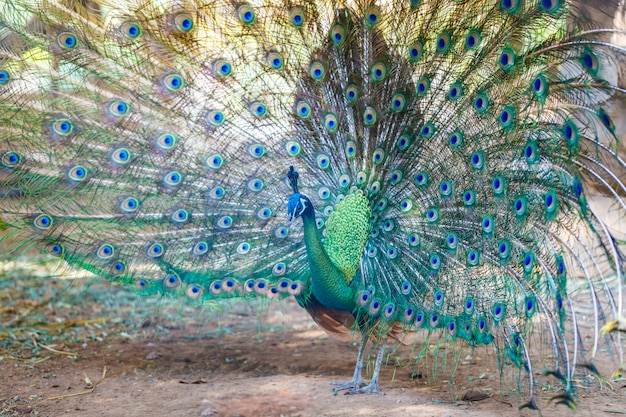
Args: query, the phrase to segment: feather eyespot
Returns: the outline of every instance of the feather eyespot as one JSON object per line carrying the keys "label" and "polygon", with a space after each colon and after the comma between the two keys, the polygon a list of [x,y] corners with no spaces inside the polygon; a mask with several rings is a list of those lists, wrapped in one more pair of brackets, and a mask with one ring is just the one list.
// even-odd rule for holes
{"label": "feather eyespot", "polygon": [[184,209],[178,209],[171,214],[170,219],[173,223],[178,224],[183,224],[188,222],[191,218],[191,213],[188,211]]}
{"label": "feather eyespot", "polygon": [[190,14],[184,13],[180,13],[175,16],[174,17],[173,21],[174,25],[174,29],[180,33],[187,33],[191,31],[194,27],[194,23],[193,19]]}
{"label": "feather eyespot", "polygon": [[166,173],[163,177],[163,184],[169,187],[175,187],[181,184],[183,180],[183,175],[178,171],[173,171]]}
{"label": "feather eyespot", "polygon": [[346,36],[346,32],[345,28],[341,25],[338,24],[333,26],[330,32],[330,37],[333,42],[338,45],[341,45],[345,40]]}
{"label": "feather eyespot", "polygon": [[122,117],[128,114],[130,110],[130,106],[125,102],[121,100],[116,100],[112,102],[111,102],[108,107],[108,112],[113,116],[118,117]]}
{"label": "feather eyespot", "polygon": [[67,176],[70,181],[76,182],[80,182],[85,181],[88,177],[88,173],[87,169],[83,166],[81,165],[77,165],[70,168],[67,173]]}
{"label": "feather eyespot", "polygon": [[8,151],[4,153],[0,159],[1,164],[7,168],[14,168],[22,162],[22,156],[19,154],[15,152],[11,151]]}
{"label": "feather eyespot", "polygon": [[111,154],[111,161],[118,165],[125,165],[132,161],[132,154],[128,148],[123,147],[121,148],[115,149]]}
{"label": "feather eyespot", "polygon": [[185,82],[179,74],[173,73],[174,74],[169,74],[163,77],[161,81],[162,84],[165,89],[171,92],[176,92],[181,90],[185,86]]}
{"label": "feather eyespot", "polygon": [[65,49],[73,49],[77,47],[78,45],[78,41],[75,35],[69,32],[62,32],[58,34],[56,38],[58,45]]}
{"label": "feather eyespot", "polygon": [[51,125],[54,134],[64,137],[71,135],[74,130],[74,126],[70,119],[64,118],[58,119],[53,121]]}
{"label": "feather eyespot", "polygon": [[8,85],[11,80],[11,76],[9,72],[5,70],[0,70],[0,86]]}
{"label": "feather eyespot", "polygon": [[232,72],[232,64],[225,60],[218,60],[213,63],[213,73],[216,77],[220,78],[229,76]]}
{"label": "feather eyespot", "polygon": [[240,21],[245,25],[253,25],[256,21],[256,15],[253,9],[248,5],[244,4],[237,8],[237,15]]}
{"label": "feather eyespot", "polygon": [[48,245],[47,244],[46,250],[47,248],[48,253],[56,257],[63,257],[65,253],[65,248],[62,244],[56,243],[52,243]]}
{"label": "feather eyespot", "polygon": [[292,7],[290,11],[290,15],[291,23],[297,27],[301,26],[304,22],[304,13],[301,7]]}
{"label": "feather eyespot", "polygon": [[282,55],[277,52],[270,52],[267,57],[267,60],[270,66],[274,69],[280,70],[283,69],[284,65],[284,61]]}
{"label": "feather eyespot", "polygon": [[205,241],[202,241],[198,242],[193,246],[192,253],[197,256],[201,256],[206,254],[207,252],[208,254],[209,247],[208,243]]}
{"label": "feather eyespot", "polygon": [[142,28],[137,22],[131,21],[123,24],[120,28],[121,33],[126,39],[133,40],[140,38],[143,34]]}
{"label": "feather eyespot", "polygon": [[148,256],[152,257],[153,258],[159,258],[163,256],[165,252],[165,248],[162,244],[156,243],[154,243],[148,247],[147,252]]}

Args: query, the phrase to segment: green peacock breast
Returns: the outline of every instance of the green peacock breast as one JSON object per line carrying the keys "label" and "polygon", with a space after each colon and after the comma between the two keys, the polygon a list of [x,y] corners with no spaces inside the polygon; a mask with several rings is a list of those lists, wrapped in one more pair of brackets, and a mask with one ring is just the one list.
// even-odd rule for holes
{"label": "green peacock breast", "polygon": [[346,282],[350,283],[359,268],[360,259],[363,254],[363,250],[372,228],[371,221],[372,212],[367,198],[362,191],[358,190],[348,195],[343,201],[336,204],[326,223],[326,235],[323,246],[332,263],[339,269]]}

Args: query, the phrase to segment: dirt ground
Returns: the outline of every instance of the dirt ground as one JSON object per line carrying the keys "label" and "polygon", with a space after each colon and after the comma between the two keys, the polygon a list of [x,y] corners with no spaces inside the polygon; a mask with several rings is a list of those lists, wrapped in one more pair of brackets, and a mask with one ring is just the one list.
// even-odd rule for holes
{"label": "dirt ground", "polygon": [[[356,343],[328,338],[293,301],[271,304],[259,313],[244,304],[217,315],[211,310],[163,305],[97,284],[86,289],[49,279],[28,281],[0,277],[0,416],[213,416],[236,417],[274,416],[278,417],[315,416],[514,416],[525,415],[568,416],[575,414],[566,407],[547,402],[556,392],[549,386],[536,388],[541,412],[517,409],[522,402],[518,397],[499,394],[501,386],[494,360],[484,349],[470,359],[468,349],[462,351],[454,380],[402,365],[412,355],[410,350],[391,351],[381,374],[380,385],[387,395],[333,395],[331,381],[346,380],[352,375],[357,349]],[[580,416],[626,415],[626,380],[612,383],[612,388],[579,390],[578,410],[574,413]],[[462,400],[467,395],[476,401]],[[370,354],[369,367],[374,364]]]}

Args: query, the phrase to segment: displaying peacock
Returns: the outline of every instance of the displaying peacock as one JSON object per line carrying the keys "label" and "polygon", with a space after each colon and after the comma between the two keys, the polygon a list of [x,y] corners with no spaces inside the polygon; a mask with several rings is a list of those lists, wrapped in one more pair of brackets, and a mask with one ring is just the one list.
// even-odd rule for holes
{"label": "displaying peacock", "polygon": [[[612,121],[626,98],[620,74],[625,68],[626,50],[615,43],[620,30],[595,27],[570,0],[455,0],[317,1],[307,0],[193,1],[19,0],[0,4],[0,254],[15,258],[34,247],[143,294],[179,297],[199,303],[209,299],[294,296],[319,325],[334,335],[357,331],[363,335],[353,379],[335,389],[378,394],[378,374],[389,339],[409,343],[413,332],[477,346],[494,346],[502,374],[512,374],[526,385],[527,407],[536,408],[533,392],[535,373],[545,371],[562,381],[564,393],[559,400],[571,406],[575,393],[572,381],[579,370],[595,370],[593,362],[603,338],[613,349],[616,368],[622,363],[624,258],[619,239],[588,204],[590,183],[609,197],[619,216],[626,216],[626,162],[618,150],[624,130]],[[578,331],[581,320],[567,286],[574,276],[587,283],[579,289],[593,311],[585,318],[594,322],[594,339],[584,343]],[[380,347],[370,384],[362,380],[364,348],[369,339]],[[531,350],[543,353],[533,361]]]}

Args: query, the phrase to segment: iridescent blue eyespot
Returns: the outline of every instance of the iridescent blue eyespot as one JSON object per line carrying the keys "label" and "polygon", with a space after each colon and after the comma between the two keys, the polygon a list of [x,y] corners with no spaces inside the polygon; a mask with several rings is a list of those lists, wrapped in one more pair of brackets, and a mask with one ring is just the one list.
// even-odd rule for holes
{"label": "iridescent blue eyespot", "polygon": [[228,61],[222,60],[218,60],[213,63],[213,73],[216,77],[220,78],[221,77],[225,77],[231,75],[232,71],[232,65]]}
{"label": "iridescent blue eyespot", "polygon": [[223,112],[216,110],[211,110],[210,112],[209,110],[207,117],[209,124],[216,127],[219,126],[223,125],[226,119],[223,113]]}
{"label": "iridescent blue eyespot", "polygon": [[563,125],[562,130],[562,134],[565,140],[568,149],[573,150],[577,147],[579,139],[579,134],[577,126],[570,120],[567,120]]}
{"label": "iridescent blue eyespot", "polygon": [[192,250],[192,253],[197,256],[201,256],[207,253],[208,253],[209,246],[207,242],[205,241],[200,241],[195,244]]}
{"label": "iridescent blue eyespot", "polygon": [[1,160],[0,158],[0,160],[3,166],[7,168],[13,168],[20,164],[22,161],[22,157],[18,153],[10,151],[3,153]]}
{"label": "iridescent blue eyespot", "polygon": [[339,124],[338,119],[336,114],[331,112],[327,112],[329,113],[324,114],[322,121],[324,126],[328,132],[333,133],[334,133],[338,130]]}
{"label": "iridescent blue eyespot", "polygon": [[262,207],[258,209],[256,214],[258,219],[262,221],[268,220],[273,215],[273,211],[271,208],[267,207]]}
{"label": "iridescent blue eyespot", "polygon": [[126,271],[126,264],[120,261],[116,261],[111,268],[112,273],[117,275],[122,274]]}
{"label": "iridescent blue eyespot", "polygon": [[193,29],[194,25],[193,19],[189,14],[183,13],[178,13],[174,18],[174,27],[178,32],[185,33],[189,32]]}
{"label": "iridescent blue eyespot", "polygon": [[382,62],[376,62],[372,67],[370,71],[370,76],[371,74],[372,81],[377,82],[383,81],[384,80],[386,76],[388,71],[386,65]]}
{"label": "iridescent blue eyespot", "polygon": [[487,96],[483,93],[479,94],[478,94],[474,100],[473,105],[476,111],[480,114],[485,113],[489,106],[489,100]]}
{"label": "iridescent blue eyespot", "polygon": [[262,103],[258,101],[254,101],[256,102],[252,102],[249,106],[249,111],[256,117],[263,117],[267,115],[267,107]]}
{"label": "iridescent blue eyespot", "polygon": [[166,186],[170,187],[174,187],[179,185],[182,183],[183,179],[183,175],[178,171],[170,171],[163,176],[163,182]]}
{"label": "iridescent blue eyespot", "polygon": [[424,76],[418,81],[416,88],[416,92],[419,97],[424,97],[428,92],[430,88],[430,80],[428,77]]}
{"label": "iridescent blue eyespot", "polygon": [[58,45],[65,49],[75,49],[78,44],[78,42],[76,36],[69,32],[62,32],[56,37]]}
{"label": "iridescent blue eyespot", "polygon": [[311,107],[307,100],[302,99],[298,99],[296,103],[295,109],[296,115],[302,119],[310,119],[311,115]]}
{"label": "iridescent blue eyespot", "polygon": [[521,0],[500,0],[500,8],[504,11],[512,14],[516,12],[518,10],[519,6],[519,1]]}
{"label": "iridescent blue eyespot", "polygon": [[485,161],[483,152],[478,151],[480,152],[477,152],[473,153],[470,159],[471,164],[474,169],[479,170],[483,168],[484,166]]}
{"label": "iridescent blue eyespot", "polygon": [[120,31],[125,38],[132,40],[139,38],[142,34],[142,30],[140,26],[139,26],[137,22],[126,22],[121,26]]}
{"label": "iridescent blue eyespot", "polygon": [[506,189],[505,184],[504,178],[501,176],[497,176],[492,180],[492,184],[493,190],[495,195],[499,196],[504,194]]}
{"label": "iridescent blue eyespot", "polygon": [[499,60],[499,64],[502,69],[506,72],[510,72],[510,71],[514,66],[516,62],[516,58],[515,54],[512,49],[508,48],[504,48],[500,56]]}
{"label": "iridescent blue eyespot", "polygon": [[11,77],[8,71],[4,70],[0,70],[0,86],[6,85],[11,81]]}
{"label": "iridescent blue eyespot", "polygon": [[187,296],[191,298],[196,299],[202,297],[204,291],[202,287],[196,284],[191,284],[187,287],[186,292]]}
{"label": "iridescent blue eyespot", "polygon": [[239,244],[237,248],[237,253],[240,254],[244,255],[250,252],[251,248],[251,245],[247,242],[243,242]]}
{"label": "iridescent blue eyespot", "polygon": [[301,26],[304,22],[304,14],[303,10],[299,7],[292,7],[290,11],[290,18],[292,23],[296,26]]}
{"label": "iridescent blue eyespot", "polygon": [[459,99],[463,94],[463,87],[461,83],[457,82],[451,85],[448,94],[448,98],[453,101]]}
{"label": "iridescent blue eyespot", "polygon": [[277,227],[274,233],[274,236],[280,239],[283,239],[287,237],[289,233],[289,229],[283,226]]}
{"label": "iridescent blue eyespot", "polygon": [[65,137],[69,136],[74,130],[74,126],[70,119],[64,118],[58,119],[53,121],[51,125],[53,132],[57,135]]}
{"label": "iridescent blue eyespot", "polygon": [[448,52],[450,49],[451,45],[451,41],[450,34],[445,31],[438,35],[436,42],[436,49],[437,53],[443,54]]}
{"label": "iridescent blue eyespot", "polygon": [[322,81],[324,78],[326,74],[326,67],[323,62],[319,61],[312,61],[312,62],[309,67],[309,75],[316,81]]}
{"label": "iridescent blue eyespot", "polygon": [[132,154],[129,149],[123,147],[121,148],[115,149],[111,154],[111,161],[118,165],[125,165],[129,163],[132,159]]}
{"label": "iridescent blue eyespot", "polygon": [[418,62],[420,59],[422,55],[423,50],[423,46],[422,42],[418,41],[414,41],[408,48],[408,57],[411,62]]}
{"label": "iridescent blue eyespot", "polygon": [[471,30],[470,30],[466,37],[465,47],[469,50],[475,49],[476,47],[480,45],[482,39],[481,35],[479,31],[475,29]]}
{"label": "iridescent blue eyespot", "polygon": [[366,127],[370,127],[374,125],[376,123],[377,119],[377,114],[376,109],[370,106],[366,106],[365,110],[363,113],[363,120],[364,124]]}
{"label": "iridescent blue eyespot", "polygon": [[169,74],[162,78],[162,84],[168,91],[173,92],[179,91],[183,86],[184,88],[185,83],[182,77],[178,74]]}
{"label": "iridescent blue eyespot", "polygon": [[529,273],[533,270],[535,262],[535,258],[533,252],[529,252],[524,255],[523,264],[523,266],[524,272]]}
{"label": "iridescent blue eyespot", "polygon": [[65,249],[63,245],[56,243],[55,243],[47,245],[47,252],[54,256],[59,257],[63,257],[64,253],[65,253]]}
{"label": "iridescent blue eyespot", "polygon": [[257,192],[261,191],[264,187],[264,181],[258,178],[254,178],[250,180],[249,180],[247,184],[247,186],[250,191]]}
{"label": "iridescent blue eyespot", "polygon": [[481,253],[476,250],[470,250],[468,253],[467,258],[467,262],[468,266],[475,266],[479,265],[480,261],[480,254]]}
{"label": "iridescent blue eyespot", "polygon": [[288,155],[294,157],[299,155],[301,151],[301,147],[299,143],[297,141],[292,140],[288,141],[287,141],[285,145],[285,149]]}
{"label": "iridescent blue eyespot", "polygon": [[450,196],[452,194],[453,190],[453,185],[451,181],[447,180],[440,183],[439,190],[441,196],[446,197]]}
{"label": "iridescent blue eyespot", "polygon": [[455,233],[449,233],[446,239],[446,245],[448,249],[452,250],[456,250],[458,245],[458,239]]}
{"label": "iridescent blue eyespot", "polygon": [[170,218],[172,222],[179,224],[185,223],[190,220],[191,217],[191,213],[184,209],[178,209],[171,214]]}
{"label": "iridescent blue eyespot", "polygon": [[435,208],[431,208],[426,211],[426,217],[428,222],[433,223],[439,220],[439,210]]}
{"label": "iridescent blue eyespot", "polygon": [[390,177],[390,184],[392,185],[396,185],[401,182],[402,178],[403,178],[403,174],[402,170],[398,169],[396,169],[392,171]]}
{"label": "iridescent blue eyespot", "polygon": [[439,270],[441,266],[441,259],[439,255],[438,254],[435,254],[431,255],[429,260],[430,268],[435,271]]}
{"label": "iridescent blue eyespot", "polygon": [[322,169],[327,169],[330,165],[330,159],[328,155],[322,153],[322,154],[317,155],[316,160],[317,166]]}
{"label": "iridescent blue eyespot", "polygon": [[468,190],[464,192],[463,197],[463,202],[466,207],[470,207],[474,205],[476,202],[476,195],[474,191],[472,190]]}
{"label": "iridescent blue eyespot", "polygon": [[525,146],[523,152],[526,160],[529,164],[533,164],[538,162],[539,160],[539,154],[536,143],[534,142],[528,142]]}
{"label": "iridescent blue eyespot", "polygon": [[33,223],[33,224],[37,229],[42,230],[47,230],[51,228],[54,222],[53,218],[50,216],[46,214],[39,214],[34,218]]}
{"label": "iridescent blue eyespot", "polygon": [[583,67],[587,72],[593,76],[597,75],[599,71],[599,63],[598,59],[594,53],[589,49],[585,49],[582,53],[580,57],[580,61]]}
{"label": "iridescent blue eyespot", "polygon": [[101,244],[96,251],[96,256],[101,259],[103,260],[107,260],[112,258],[115,254],[115,247],[109,244]]}
{"label": "iridescent blue eyespot", "polygon": [[140,279],[135,282],[135,285],[136,289],[141,290],[142,290],[148,287],[149,286],[149,282],[148,281],[144,279]]}
{"label": "iridescent blue eyespot", "polygon": [[398,137],[397,142],[397,146],[400,151],[404,151],[404,150],[408,149],[411,143],[411,136],[407,133],[403,133]]}
{"label": "iridescent blue eyespot", "polygon": [[498,242],[498,254],[501,259],[506,259],[510,256],[511,250],[511,243],[506,240],[502,240]]}
{"label": "iridescent blue eyespot", "polygon": [[162,256],[165,252],[165,248],[162,244],[156,243],[154,243],[148,247],[147,252],[148,256],[149,256],[153,258],[158,258]]}
{"label": "iridescent blue eyespot", "polygon": [[130,106],[125,102],[121,100],[117,100],[110,103],[108,109],[110,114],[116,117],[122,117],[129,113],[130,109]]}
{"label": "iridescent blue eyespot", "polygon": [[168,133],[163,133],[156,138],[156,144],[161,150],[166,151],[172,150],[178,142],[178,138],[172,134]]}
{"label": "iridescent blue eyespot", "polygon": [[237,13],[238,17],[243,24],[246,25],[251,25],[255,23],[256,21],[256,16],[254,10],[248,5],[242,5],[237,8]]}
{"label": "iridescent blue eyespot", "polygon": [[415,178],[415,182],[417,186],[423,187],[427,185],[428,185],[428,177],[429,179],[427,172],[423,171],[423,172],[418,173]]}
{"label": "iridescent blue eyespot", "polygon": [[359,90],[357,86],[354,84],[350,84],[346,87],[345,94],[345,95],[347,99],[350,104],[354,104],[358,98],[359,94]]}
{"label": "iridescent blue eyespot", "polygon": [[215,171],[219,169],[223,166],[224,162],[224,159],[219,155],[215,154],[207,157],[205,161],[207,167]]}
{"label": "iridescent blue eyespot", "polygon": [[270,65],[273,69],[279,69],[277,70],[283,69],[284,61],[283,62],[283,57],[277,52],[270,52],[267,57],[267,60]]}
{"label": "iridescent blue eyespot", "polygon": [[68,170],[67,175],[68,179],[75,182],[81,182],[87,179],[88,173],[87,169],[83,166],[81,165],[77,165],[72,167]]}

